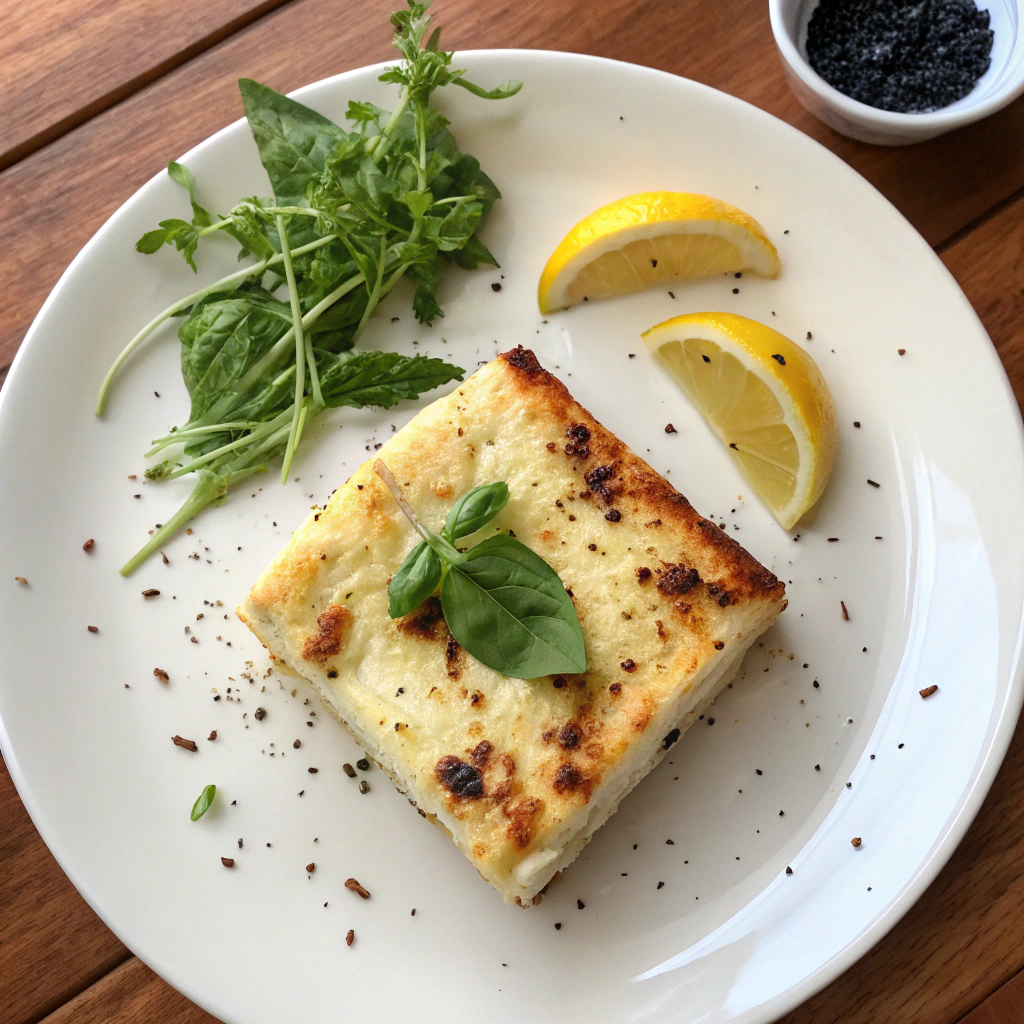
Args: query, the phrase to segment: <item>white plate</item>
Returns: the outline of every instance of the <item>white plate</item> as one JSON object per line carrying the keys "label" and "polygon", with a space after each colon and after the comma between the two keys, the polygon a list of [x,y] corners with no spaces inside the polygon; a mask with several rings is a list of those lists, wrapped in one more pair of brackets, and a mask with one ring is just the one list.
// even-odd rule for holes
{"label": "white plate", "polygon": [[[827,150],[759,110],[702,86],[640,67],[555,52],[462,53],[456,62],[488,85],[516,76],[527,84],[514,100],[489,105],[457,90],[440,98],[463,148],[477,155],[505,193],[485,233],[502,271],[451,272],[441,291],[447,318],[429,330],[414,324],[405,295],[389,299],[365,342],[449,356],[467,367],[523,342],[601,419],[788,582],[790,609],[746,660],[743,679],[628,800],[536,910],[505,907],[442,834],[424,824],[377,770],[364,797],[340,767],[360,754],[340,728],[277,674],[230,610],[307,511],[416,410],[341,412],[319,421],[287,487],[258,477],[168,545],[169,568],[156,559],[126,581],[115,570],[177,505],[189,485],[145,485],[140,452],[187,411],[172,329],[131,362],[115,387],[106,420],[91,415],[97,383],[125,339],[196,280],[172,251],[141,257],[132,244],[145,229],[186,209],[180,190],[161,174],[130,199],[80,254],[48,300],[17,357],[0,403],[0,466],[5,509],[0,528],[0,703],[4,757],[41,834],[79,889],[126,944],[178,989],[226,1021],[767,1021],[803,1000],[859,958],[917,899],[960,840],[997,770],[1019,712],[1024,489],[1020,417],[993,348],[963,295],[927,245],[881,196]],[[840,422],[840,458],[818,517],[795,538],[781,530],[748,490],[706,428],[644,351],[639,331],[675,313],[701,309],[738,310],[804,341],[831,383]],[[751,211],[780,246],[781,280],[721,278],[539,318],[533,293],[542,263],[567,227],[602,202],[652,187],[711,193]],[[225,210],[237,197],[268,191],[247,127],[238,122],[187,155],[208,206]],[[393,101],[370,67],[303,89],[301,99],[340,122],[349,98]],[[199,255],[204,282],[234,266],[233,250],[213,244]],[[220,786],[216,807],[195,825],[188,813],[203,784]],[[341,884],[352,875],[374,893],[365,903]],[[171,745],[173,733],[199,740],[198,755]]]}

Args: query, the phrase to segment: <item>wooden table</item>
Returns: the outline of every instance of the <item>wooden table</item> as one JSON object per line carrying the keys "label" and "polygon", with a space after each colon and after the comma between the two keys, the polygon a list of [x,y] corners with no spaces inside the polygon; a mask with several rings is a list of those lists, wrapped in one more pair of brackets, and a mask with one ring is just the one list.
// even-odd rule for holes
{"label": "wooden table", "polygon": [[[0,386],[32,317],[73,256],[112,212],[168,161],[241,114],[235,79],[248,74],[284,92],[328,75],[391,57],[386,19],[395,0],[149,0],[55,0],[48,4],[4,4],[0,13],[0,222],[5,228],[0,260]],[[883,149],[839,137],[804,111],[785,85],[763,0],[624,0],[583,4],[573,0],[437,0],[446,47],[560,48],[642,63],[707,83],[766,109],[821,141],[874,183],[934,246],[985,322],[1021,402],[1024,387],[1024,99],[976,126],[912,148]],[[994,1024],[1024,1017],[1024,728],[1018,730],[1000,774],[965,841],[927,893],[888,937],[837,981],[786,1018],[787,1024],[907,1022]],[[41,842],[0,762],[0,1020],[6,1024],[115,1022],[189,1024],[213,1019],[166,985],[113,936],[78,895]]]}

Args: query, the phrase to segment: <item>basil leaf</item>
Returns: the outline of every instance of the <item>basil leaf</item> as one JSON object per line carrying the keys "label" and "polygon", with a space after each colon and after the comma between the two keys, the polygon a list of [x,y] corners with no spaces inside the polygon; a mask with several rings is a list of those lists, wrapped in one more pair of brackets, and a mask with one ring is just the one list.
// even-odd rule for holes
{"label": "basil leaf", "polygon": [[516,539],[501,535],[487,539],[467,552],[459,563],[450,565],[443,581],[441,596],[443,612],[451,634],[470,654],[489,667],[506,675],[527,679],[559,673],[580,673],[586,671],[586,656],[582,632],[574,606],[556,572],[538,555]]}
{"label": "basil leaf", "polygon": [[389,607],[389,616],[394,619],[409,614],[429,598],[441,581],[442,567],[440,558],[426,542],[422,540],[411,552],[389,585],[388,589]]}
{"label": "basil leaf", "polygon": [[249,292],[236,297],[216,300],[202,305],[179,327],[179,338],[182,344],[182,375],[192,400],[191,419],[196,420],[237,383],[249,368],[260,359],[291,326],[292,321],[289,306],[269,296]]}
{"label": "basil leaf", "polygon": [[193,806],[190,817],[193,822],[196,821],[204,815],[211,805],[214,799],[216,792],[216,785],[210,784],[205,787]]}
{"label": "basil leaf", "polygon": [[493,519],[509,501],[509,492],[507,484],[502,481],[474,488],[461,497],[451,509],[441,535],[450,542],[469,535],[480,529]]}
{"label": "basil leaf", "polygon": [[348,138],[348,133],[326,118],[305,106],[250,79],[240,79],[239,85],[246,117],[277,198],[284,205],[297,205],[304,202],[307,186],[321,176],[328,155],[338,143]]}

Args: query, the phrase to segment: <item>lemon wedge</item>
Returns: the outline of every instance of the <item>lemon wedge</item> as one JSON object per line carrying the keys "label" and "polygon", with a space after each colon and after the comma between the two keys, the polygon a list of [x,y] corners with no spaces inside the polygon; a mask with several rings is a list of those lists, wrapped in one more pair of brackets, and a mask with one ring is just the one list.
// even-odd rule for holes
{"label": "lemon wedge", "polygon": [[582,302],[637,292],[657,284],[729,272],[748,271],[773,279],[781,272],[777,251],[757,221],[745,212],[723,201],[699,194],[659,191],[628,196],[598,209],[573,227],[553,252],[541,276],[537,295],[542,314]]}
{"label": "lemon wedge", "polygon": [[758,321],[730,313],[708,312],[678,316],[653,327],[642,335],[646,344],[660,360],[729,451],[744,476],[785,529],[791,529],[822,495],[834,465],[837,443],[835,408],[827,383],[810,354],[787,337]]}

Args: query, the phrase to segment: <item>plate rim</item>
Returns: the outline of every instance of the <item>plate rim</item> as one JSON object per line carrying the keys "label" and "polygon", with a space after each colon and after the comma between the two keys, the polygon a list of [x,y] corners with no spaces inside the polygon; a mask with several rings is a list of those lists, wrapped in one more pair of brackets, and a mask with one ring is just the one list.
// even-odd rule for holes
{"label": "plate rim", "polygon": [[[980,811],[1006,755],[1024,705],[1024,617],[1022,613],[1008,669],[1005,697],[987,722],[992,734],[971,768],[976,777],[961,795],[958,807],[944,823],[929,852],[885,909],[841,950],[801,980],[739,1014],[742,1020],[767,1024],[818,994],[880,942],[917,902],[955,852]],[[1010,408],[1015,411],[1016,449],[1024,454],[1024,421],[1003,363],[978,314],[941,258],[893,203],[853,167],[819,141],[753,103],[684,76],[632,62],[585,53],[549,49],[495,48],[456,50],[457,58],[483,61],[508,58],[590,66],[665,79],[724,97],[728,103],[741,105],[774,122],[776,129],[816,146],[836,168],[859,179],[907,225],[917,241],[952,284],[965,309],[991,344],[985,357],[992,362]],[[80,881],[45,814],[15,752],[0,707],[0,749],[21,802],[51,855],[88,905],[120,941],[124,941],[103,908],[100,897]],[[123,200],[81,248],[55,283],[22,339],[0,393],[0,424],[12,380],[19,380],[23,356],[55,299],[101,239],[134,201],[166,172],[161,169]],[[298,99],[312,91],[394,65],[393,59],[352,68],[293,89],[286,95]],[[129,947],[130,951],[170,985],[211,1014],[220,1009],[172,969],[159,970]],[[184,160],[245,121],[244,116],[219,128],[176,159]],[[827,823],[827,816],[805,842],[807,846]]]}

